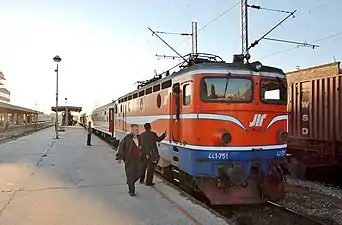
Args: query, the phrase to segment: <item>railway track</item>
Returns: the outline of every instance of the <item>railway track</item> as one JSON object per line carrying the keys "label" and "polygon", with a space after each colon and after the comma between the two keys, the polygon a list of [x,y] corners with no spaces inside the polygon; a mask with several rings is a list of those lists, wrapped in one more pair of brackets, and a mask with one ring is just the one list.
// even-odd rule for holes
{"label": "railway track", "polygon": [[222,215],[234,224],[239,225],[325,225],[327,224],[307,216],[284,207],[274,202],[269,201],[263,204],[251,205],[226,206],[218,207],[211,207],[217,212]]}
{"label": "railway track", "polygon": [[263,204],[247,205],[221,206],[210,206],[207,201],[200,196],[193,195],[186,190],[179,187],[176,182],[173,181],[164,177],[158,172],[156,170],[156,175],[162,180],[169,185],[178,190],[185,195],[194,199],[197,203],[202,205],[224,218],[229,224],[236,225],[331,225],[306,215],[285,207],[275,202],[269,201]]}
{"label": "railway track", "polygon": [[[210,206],[206,201],[199,196],[195,196],[188,192],[187,190],[180,188],[178,184],[173,180],[171,180],[163,176],[156,170],[156,176],[166,183],[179,191],[186,197],[191,199],[197,203],[205,207],[217,215],[223,217],[229,224],[240,225],[331,225],[313,218],[290,209],[283,206],[275,202],[269,201],[264,204],[248,205],[220,206]],[[100,136],[100,138],[110,144],[110,140],[107,139]]]}

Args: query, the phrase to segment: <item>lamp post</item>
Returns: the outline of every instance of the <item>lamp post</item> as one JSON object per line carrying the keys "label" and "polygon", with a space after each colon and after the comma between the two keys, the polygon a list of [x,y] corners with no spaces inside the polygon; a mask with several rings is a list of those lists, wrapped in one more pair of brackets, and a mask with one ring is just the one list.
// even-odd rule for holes
{"label": "lamp post", "polygon": [[65,109],[66,107],[65,114],[65,123],[64,121],[65,125],[66,126],[70,125],[68,123],[68,111],[67,102],[67,98],[65,98]]}
{"label": "lamp post", "polygon": [[56,139],[59,139],[58,132],[58,128],[59,130],[58,125],[58,64],[61,60],[61,58],[57,55],[53,58],[54,62],[56,62],[57,66],[55,71],[56,73],[56,118],[55,125]]}

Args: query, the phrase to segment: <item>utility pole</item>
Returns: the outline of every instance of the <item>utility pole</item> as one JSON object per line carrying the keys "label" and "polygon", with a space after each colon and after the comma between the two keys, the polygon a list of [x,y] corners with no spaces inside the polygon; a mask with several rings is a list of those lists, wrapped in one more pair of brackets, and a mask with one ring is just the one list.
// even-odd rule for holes
{"label": "utility pole", "polygon": [[192,52],[193,54],[197,54],[197,22],[192,22],[192,35],[191,33],[192,39]]}
{"label": "utility pole", "polygon": [[[161,33],[159,34],[162,34],[181,35],[182,36],[191,36],[192,38],[192,54],[196,54],[198,53],[197,36],[197,22],[192,22],[192,29],[191,33],[179,33],[171,32],[155,31],[151,33],[155,35],[159,38],[161,38],[155,34]],[[162,58],[173,58],[171,59],[179,58],[183,58],[180,56],[173,57],[175,56],[160,55],[156,54],[157,57]]]}
{"label": "utility pole", "polygon": [[[271,38],[265,37],[268,35],[279,26],[292,16],[294,18],[294,14],[295,14],[297,10],[292,11],[288,11],[276,9],[267,8],[255,5],[248,5],[248,0],[240,0],[241,31],[242,49],[242,54],[244,58],[244,62],[248,62],[250,58],[249,50],[257,45],[258,45],[261,40],[265,40],[281,42],[291,44],[296,44],[299,46],[307,47],[311,47],[314,49],[319,46],[317,45],[309,44],[305,42],[300,42]],[[259,10],[273,11],[274,12],[283,13],[288,14],[284,19],[279,22],[268,31],[262,36],[249,45],[248,40],[248,8]]]}
{"label": "utility pole", "polygon": [[[240,22],[241,36],[241,40],[242,54],[244,58],[248,63],[249,58],[250,58],[248,46],[248,8],[247,10],[248,4],[248,0],[240,0]],[[244,61],[245,63],[245,60]]]}

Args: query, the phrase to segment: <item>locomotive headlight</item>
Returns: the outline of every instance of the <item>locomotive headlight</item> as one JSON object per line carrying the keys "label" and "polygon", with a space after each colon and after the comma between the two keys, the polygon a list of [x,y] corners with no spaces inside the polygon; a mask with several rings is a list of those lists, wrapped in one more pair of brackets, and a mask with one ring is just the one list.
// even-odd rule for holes
{"label": "locomotive headlight", "polygon": [[262,64],[258,61],[251,63],[253,70],[258,71],[260,71],[262,67]]}
{"label": "locomotive headlight", "polygon": [[223,146],[221,145],[226,145],[231,142],[232,138],[232,135],[225,129],[219,129],[214,132],[213,133],[213,141],[215,144],[216,145]]}
{"label": "locomotive headlight", "polygon": [[279,130],[278,133],[278,141],[281,143],[287,143],[289,138],[288,132],[282,131],[284,130]]}
{"label": "locomotive headlight", "polygon": [[232,138],[230,133],[226,132],[224,132],[221,137],[221,141],[225,144],[228,144],[231,140]]}

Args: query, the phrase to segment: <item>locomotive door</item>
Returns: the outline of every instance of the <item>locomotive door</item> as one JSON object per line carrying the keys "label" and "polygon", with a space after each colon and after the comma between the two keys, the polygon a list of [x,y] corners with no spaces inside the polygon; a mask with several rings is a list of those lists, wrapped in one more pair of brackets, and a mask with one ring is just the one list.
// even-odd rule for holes
{"label": "locomotive door", "polygon": [[172,137],[173,141],[178,142],[179,142],[180,138],[180,115],[181,111],[180,107],[181,107],[180,101],[181,103],[180,92],[180,85],[179,83],[175,83],[172,89],[171,102],[170,107],[171,105],[171,129]]}

